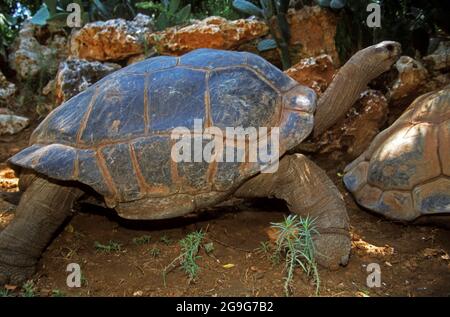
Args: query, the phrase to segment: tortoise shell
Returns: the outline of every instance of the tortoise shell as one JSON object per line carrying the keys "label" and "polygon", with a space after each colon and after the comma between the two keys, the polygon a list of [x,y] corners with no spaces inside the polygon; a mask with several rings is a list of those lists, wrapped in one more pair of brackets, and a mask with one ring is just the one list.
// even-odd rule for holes
{"label": "tortoise shell", "polygon": [[374,140],[366,152],[345,168],[344,182],[346,187],[355,197],[359,204],[371,210],[382,214],[389,218],[406,221],[413,220],[420,216],[446,213],[450,213],[450,85],[440,90],[426,94],[416,99],[393,125],[378,135]]}
{"label": "tortoise shell", "polygon": [[[246,179],[260,172],[261,162],[174,162],[171,158],[171,149],[174,144],[170,134],[176,127],[184,127],[192,131],[195,127],[196,120],[202,120],[203,128],[216,127],[225,132],[228,127],[269,127],[279,127],[279,156],[301,142],[312,130],[316,96],[312,90],[299,84],[262,58],[251,53],[225,51],[209,49],[199,49],[179,57],[160,56],[128,66],[109,75],[61,105],[51,112],[32,134],[29,147],[10,158],[9,162],[14,166],[24,167],[58,180],[80,182],[89,186],[105,198],[108,206],[150,198],[164,205],[165,211],[190,201],[190,211],[200,205],[209,205],[204,201],[213,196],[211,192],[229,193]],[[152,218],[141,214],[128,218]],[[226,142],[226,148],[235,146]]]}

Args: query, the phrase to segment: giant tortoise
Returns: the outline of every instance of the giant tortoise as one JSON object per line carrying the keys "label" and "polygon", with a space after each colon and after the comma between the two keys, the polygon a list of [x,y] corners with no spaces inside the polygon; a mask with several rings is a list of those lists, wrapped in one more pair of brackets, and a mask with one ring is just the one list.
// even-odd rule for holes
{"label": "giant tortoise", "polygon": [[[359,51],[343,66],[328,89],[319,100],[314,122],[313,117],[316,106],[316,95],[312,90],[299,84],[262,58],[250,53],[203,49],[196,50],[179,57],[156,57],[126,67],[111,74],[61,105],[49,114],[31,135],[29,147],[10,158],[9,162],[20,176],[19,187],[23,193],[14,219],[0,234],[0,283],[17,283],[33,274],[37,260],[57,229],[71,213],[73,203],[87,195],[98,194],[109,208],[114,208],[121,217],[132,219],[159,219],[176,217],[223,202],[233,196],[242,198],[273,197],[285,200],[293,213],[316,218],[316,226],[320,234],[315,237],[318,263],[331,268],[347,263],[350,251],[349,225],[345,206],[339,192],[325,172],[303,155],[286,155],[287,151],[297,145],[311,133],[314,123],[316,135],[321,133],[344,115],[370,80],[389,69],[400,55],[400,44],[386,41]],[[257,136],[262,140],[278,128],[278,168],[269,173],[261,173],[264,161],[248,159],[247,153],[243,162],[198,159],[181,161],[174,160],[172,154],[174,143],[172,132],[180,127],[193,132],[194,141],[202,134],[193,130],[200,119],[204,130],[224,131],[230,127],[254,128],[267,127],[266,134]],[[234,137],[225,140],[223,148],[234,150]]]}
{"label": "giant tortoise", "polygon": [[442,89],[423,95],[416,99],[394,123],[375,138],[368,149],[345,169],[344,182],[348,190],[353,194],[360,205],[394,220],[404,221],[437,222],[444,220],[441,215],[450,213],[450,85]]}

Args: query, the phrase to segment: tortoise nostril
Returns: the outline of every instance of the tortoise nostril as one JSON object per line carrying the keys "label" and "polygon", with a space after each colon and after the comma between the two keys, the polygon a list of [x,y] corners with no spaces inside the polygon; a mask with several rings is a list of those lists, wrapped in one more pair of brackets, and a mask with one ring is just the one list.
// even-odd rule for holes
{"label": "tortoise nostril", "polygon": [[393,52],[394,50],[394,46],[392,44],[388,44],[386,47],[389,52]]}

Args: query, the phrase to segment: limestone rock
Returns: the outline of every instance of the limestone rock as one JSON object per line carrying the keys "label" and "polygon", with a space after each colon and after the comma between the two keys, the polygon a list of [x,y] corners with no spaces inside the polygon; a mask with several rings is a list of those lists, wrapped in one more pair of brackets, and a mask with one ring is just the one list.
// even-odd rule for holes
{"label": "limestone rock", "polygon": [[20,78],[24,79],[36,76],[44,66],[43,60],[56,53],[54,50],[50,48],[40,44],[34,36],[35,28],[32,24],[25,23],[12,46],[12,51],[9,58],[10,67],[15,70]]}
{"label": "limestone rock", "polygon": [[419,88],[424,85],[428,77],[428,72],[421,63],[408,56],[403,56],[396,62],[395,67],[398,72],[398,77],[391,86],[388,93],[388,98],[394,103],[408,103],[420,94]]}
{"label": "limestone rock", "polygon": [[448,68],[450,68],[450,41],[445,41],[447,42],[440,42],[438,47],[432,54],[425,57],[423,59],[425,63],[429,64],[431,69],[434,70],[442,70]]}
{"label": "limestone rock", "polygon": [[158,52],[162,54],[177,55],[181,55],[192,50],[199,48],[209,48],[229,50],[235,48],[241,44],[263,36],[268,33],[268,27],[264,22],[254,19],[242,19],[231,21],[221,17],[212,16],[200,21],[196,21],[191,25],[183,27],[172,27],[160,32],[154,33],[149,36],[149,43],[155,46]]}
{"label": "limestone rock", "polygon": [[0,104],[6,104],[14,94],[16,92],[16,88],[14,84],[8,81],[1,71],[0,72]]}
{"label": "limestone rock", "polygon": [[21,131],[28,126],[30,122],[28,118],[20,116],[8,114],[0,114],[0,135],[8,134],[10,135],[15,134]]}
{"label": "limestone rock", "polygon": [[120,65],[112,63],[103,63],[96,61],[90,61],[79,59],[68,59],[60,64],[56,79],[56,86],[55,90],[56,102],[58,105],[84,90],[91,85],[107,75],[121,68]]}
{"label": "limestone rock", "polygon": [[138,14],[131,22],[123,19],[114,19],[106,21],[100,21],[86,24],[83,28],[73,34],[71,38],[71,55],[77,58],[91,60],[105,61],[110,60],[121,60],[133,55],[139,54],[144,52],[144,47],[143,42],[147,33],[152,32],[152,22],[151,18],[142,14]]}
{"label": "limestone rock", "polygon": [[322,94],[331,82],[336,70],[333,64],[332,59],[329,55],[323,54],[316,57],[312,57],[303,59],[298,63],[284,72],[295,80],[301,84],[311,88],[315,90],[318,95]]}

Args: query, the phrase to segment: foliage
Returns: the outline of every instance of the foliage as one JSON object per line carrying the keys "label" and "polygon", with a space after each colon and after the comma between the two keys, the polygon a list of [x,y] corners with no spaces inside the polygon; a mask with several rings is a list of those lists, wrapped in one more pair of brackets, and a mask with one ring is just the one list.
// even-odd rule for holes
{"label": "foliage", "polygon": [[91,1],[83,0],[44,0],[43,3],[39,9],[32,17],[31,22],[38,25],[56,25],[62,27],[66,26],[67,17],[71,12],[67,11],[67,6],[71,3],[75,3],[80,4],[82,24],[93,21],[102,20],[106,20],[114,18],[122,18],[129,19],[133,18],[136,14],[134,7],[134,1],[128,0],[95,0]]}
{"label": "foliage", "polygon": [[108,253],[113,252],[121,251],[122,245],[119,243],[111,240],[106,244],[102,244],[97,241],[95,241],[94,245],[96,250]]}
{"label": "foliage", "polygon": [[200,258],[198,254],[200,246],[205,234],[202,230],[198,230],[189,234],[183,239],[179,242],[181,249],[180,255],[176,258],[164,269],[163,274],[164,283],[166,286],[166,277],[167,273],[175,267],[176,267],[177,262],[188,276],[190,281],[194,280],[198,273],[200,268],[196,262],[196,260]]}
{"label": "foliage", "polygon": [[10,297],[11,295],[8,289],[4,288],[0,288],[0,297]]}
{"label": "foliage", "polygon": [[[404,54],[414,56],[416,49],[423,55],[427,53],[429,44],[430,37],[437,36],[440,30],[449,32],[450,26],[448,18],[448,12],[450,12],[450,3],[444,1],[434,0],[429,1],[419,0],[402,0],[398,1],[380,0],[347,0],[345,6],[340,12],[341,18],[337,28],[336,41],[341,61],[347,60],[353,53],[362,48],[384,40],[394,40],[401,43]],[[380,5],[381,11],[381,28],[372,28],[368,27],[366,22],[368,14],[367,7],[371,3],[376,3]],[[445,12],[447,12],[447,17],[445,17]]]}
{"label": "foliage", "polygon": [[30,280],[26,282],[22,285],[22,296],[25,297],[33,297],[36,295],[35,292],[35,286],[33,281],[31,280]]}
{"label": "foliage", "polygon": [[151,239],[151,236],[149,235],[144,235],[142,236],[133,238],[133,240],[132,240],[135,245],[142,245],[150,243]]}
{"label": "foliage", "polygon": [[149,252],[150,255],[155,258],[159,256],[161,252],[159,248],[155,247],[153,247]]}
{"label": "foliage", "polygon": [[[258,45],[258,51],[264,51],[276,48],[280,49],[280,53],[283,69],[288,69],[291,65],[289,53],[289,46],[290,33],[289,26],[286,15],[289,8],[289,0],[260,0],[260,7],[259,7],[251,2],[244,0],[234,0],[233,5],[236,9],[242,12],[259,17],[264,19],[266,23],[269,27],[272,38],[261,41]],[[276,23],[272,23],[272,18],[275,18]]]}
{"label": "foliage", "polygon": [[13,29],[13,25],[15,25],[15,23],[16,19],[11,16],[6,14],[0,13],[0,56],[5,60],[7,59],[6,54],[7,56],[7,52],[6,50],[12,42],[17,32]]}
{"label": "foliage", "polygon": [[180,9],[181,0],[163,0],[160,2],[151,1],[145,2],[140,2],[136,4],[137,8],[148,10],[153,12],[156,16],[155,22],[154,24],[157,30],[162,30],[168,27],[177,25],[184,24],[190,20],[191,14],[191,5],[189,4],[181,8]]}
{"label": "foliage", "polygon": [[193,11],[195,10],[194,15],[196,18],[203,19],[209,16],[219,16],[225,18],[229,20],[235,20],[244,17],[244,15],[238,11],[234,9],[232,4],[234,0],[206,0],[204,1],[197,1],[199,2],[197,6],[194,5],[196,1],[192,1]]}
{"label": "foliage", "polygon": [[276,248],[274,258],[278,263],[284,256],[286,274],[284,287],[286,296],[291,295],[291,284],[293,280],[294,269],[299,266],[308,276],[312,276],[316,285],[316,293],[318,293],[320,285],[320,280],[317,267],[315,260],[315,248],[312,236],[318,233],[314,225],[314,220],[308,218],[299,218],[295,215],[288,215],[283,222],[277,223],[272,223],[272,227],[278,230],[278,236],[276,242]]}

